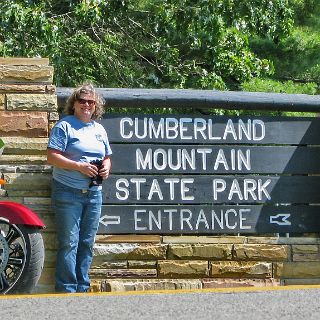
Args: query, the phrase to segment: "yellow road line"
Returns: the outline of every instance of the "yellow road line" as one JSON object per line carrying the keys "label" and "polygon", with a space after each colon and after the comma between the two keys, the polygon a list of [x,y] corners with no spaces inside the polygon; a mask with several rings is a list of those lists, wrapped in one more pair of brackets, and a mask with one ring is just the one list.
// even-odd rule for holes
{"label": "yellow road line", "polygon": [[0,299],[5,299],[40,298],[56,298],[73,297],[80,296],[78,297],[91,296],[116,296],[139,295],[144,295],[167,294],[183,294],[206,293],[235,293],[248,292],[271,291],[284,291],[297,290],[316,289],[320,289],[320,285],[292,285],[290,286],[248,287],[219,288],[193,289],[164,290],[157,290],[137,291],[115,292],[108,292],[86,293],[60,293],[38,294],[31,294],[9,295],[0,295]]}

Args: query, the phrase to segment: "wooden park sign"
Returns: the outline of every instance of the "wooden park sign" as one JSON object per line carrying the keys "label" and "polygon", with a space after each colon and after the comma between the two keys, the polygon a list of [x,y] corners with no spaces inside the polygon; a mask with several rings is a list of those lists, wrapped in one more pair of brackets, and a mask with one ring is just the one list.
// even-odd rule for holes
{"label": "wooden park sign", "polygon": [[224,117],[220,116],[132,115],[122,115],[108,115],[101,122],[107,130],[112,147],[112,175],[103,184],[104,204],[100,222],[99,233],[116,234],[210,234],[257,233],[297,233],[320,232],[320,118],[259,117]]}

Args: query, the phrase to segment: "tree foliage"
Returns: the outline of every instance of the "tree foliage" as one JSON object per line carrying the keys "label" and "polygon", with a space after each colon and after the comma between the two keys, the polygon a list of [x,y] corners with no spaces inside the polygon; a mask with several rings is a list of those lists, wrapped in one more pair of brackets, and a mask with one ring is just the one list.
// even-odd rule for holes
{"label": "tree foliage", "polygon": [[103,87],[129,87],[230,89],[239,88],[240,84],[255,77],[266,77],[274,71],[272,62],[254,54],[250,46],[250,39],[254,36],[267,39],[275,43],[289,35],[293,24],[294,12],[291,5],[301,5],[301,0],[147,0],[140,1],[125,0],[3,0],[0,9],[0,55],[5,56],[36,56],[49,57],[55,68],[55,83],[59,86],[74,86],[88,79]]}

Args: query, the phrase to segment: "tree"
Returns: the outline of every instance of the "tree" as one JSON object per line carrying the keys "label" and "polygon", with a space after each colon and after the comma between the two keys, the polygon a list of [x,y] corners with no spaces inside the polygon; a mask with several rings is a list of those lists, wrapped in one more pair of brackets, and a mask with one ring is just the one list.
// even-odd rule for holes
{"label": "tree", "polygon": [[292,24],[293,11],[290,7],[290,0],[146,0],[138,2],[131,0],[4,0],[0,9],[0,52],[2,56],[40,56],[49,57],[55,68],[55,83],[59,86],[74,86],[85,80],[90,80],[102,87],[156,87],[222,89],[237,88],[241,83],[254,77],[266,76],[273,72],[272,62],[258,57],[251,50],[249,40],[251,36],[265,37],[275,42],[289,34]]}

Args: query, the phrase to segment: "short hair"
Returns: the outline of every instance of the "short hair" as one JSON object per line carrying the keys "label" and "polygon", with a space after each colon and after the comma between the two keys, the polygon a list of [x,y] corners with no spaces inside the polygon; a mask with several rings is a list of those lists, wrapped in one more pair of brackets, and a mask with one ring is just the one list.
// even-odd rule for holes
{"label": "short hair", "polygon": [[105,102],[101,95],[97,93],[93,85],[89,83],[87,83],[80,86],[74,90],[67,100],[64,110],[65,115],[73,115],[74,113],[74,105],[75,101],[79,99],[82,93],[83,94],[89,94],[94,96],[96,103],[95,107],[95,111],[91,117],[93,120],[100,119],[104,113],[105,112],[104,107]]}

